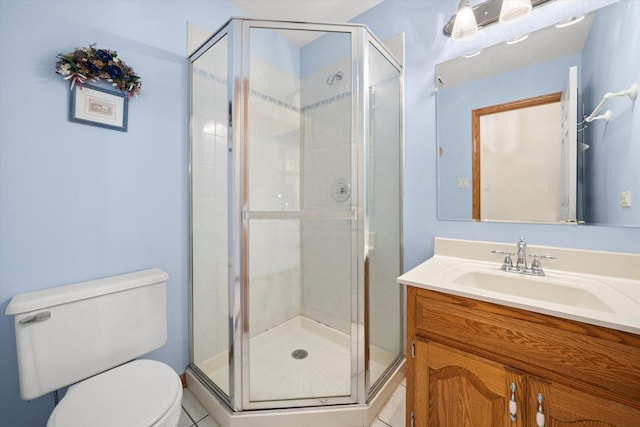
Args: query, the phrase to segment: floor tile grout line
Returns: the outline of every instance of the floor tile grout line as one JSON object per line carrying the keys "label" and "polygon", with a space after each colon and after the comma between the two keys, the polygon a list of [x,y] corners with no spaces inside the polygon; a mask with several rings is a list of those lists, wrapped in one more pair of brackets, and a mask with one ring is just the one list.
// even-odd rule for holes
{"label": "floor tile grout line", "polygon": [[393,426],[389,424],[385,421],[382,419],[378,417],[377,419],[386,426],[390,427],[394,427]]}
{"label": "floor tile grout line", "polygon": [[209,415],[207,414],[203,415],[202,417],[197,420],[196,421],[184,406],[182,406],[182,408],[187,415],[188,417],[191,421],[193,423],[191,427],[197,426],[198,423],[203,420]]}
{"label": "floor tile grout line", "polygon": [[202,405],[196,400],[195,401],[196,405],[201,409],[203,410],[204,414],[200,418],[196,420],[194,417],[189,411],[185,405],[181,405],[183,409],[188,416],[190,420],[194,423],[191,427],[195,426],[209,415]]}
{"label": "floor tile grout line", "polygon": [[191,420],[191,427],[196,426],[197,422],[195,421],[194,420],[184,406],[182,406],[182,409],[190,420]]}

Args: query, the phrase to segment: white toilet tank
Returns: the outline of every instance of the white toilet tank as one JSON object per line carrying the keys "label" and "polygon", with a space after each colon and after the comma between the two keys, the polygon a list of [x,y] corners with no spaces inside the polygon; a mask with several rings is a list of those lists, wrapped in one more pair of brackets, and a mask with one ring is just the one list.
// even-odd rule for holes
{"label": "white toilet tank", "polygon": [[166,343],[166,289],[167,273],[158,268],[15,295],[7,307],[5,314],[14,316],[21,396],[25,400],[33,399],[119,365],[160,347]]}

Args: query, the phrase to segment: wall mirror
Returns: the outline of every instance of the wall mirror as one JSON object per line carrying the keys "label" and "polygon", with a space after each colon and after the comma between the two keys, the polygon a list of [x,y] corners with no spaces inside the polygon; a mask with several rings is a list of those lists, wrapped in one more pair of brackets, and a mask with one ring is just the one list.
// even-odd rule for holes
{"label": "wall mirror", "polygon": [[[610,120],[596,120],[588,124],[583,120],[600,102],[605,93],[622,91],[640,80],[640,58],[627,53],[635,51],[640,32],[634,23],[640,16],[640,6],[631,0],[622,0],[587,14],[582,20],[569,26],[555,25],[536,31],[518,43],[501,43],[484,49],[478,54],[453,59],[436,65],[438,166],[438,219],[444,220],[493,221],[568,224],[590,224],[640,227],[640,207],[630,203],[631,194],[640,194],[640,172],[632,160],[640,158],[640,112],[629,97],[618,97],[608,100],[604,110],[612,111]],[[512,106],[550,97],[561,97],[545,116]]]}

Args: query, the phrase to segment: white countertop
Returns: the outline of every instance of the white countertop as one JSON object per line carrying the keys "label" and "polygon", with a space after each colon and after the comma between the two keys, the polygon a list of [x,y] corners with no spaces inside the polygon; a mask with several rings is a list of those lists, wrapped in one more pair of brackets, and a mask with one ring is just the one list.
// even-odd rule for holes
{"label": "white countertop", "polygon": [[[502,257],[491,254],[491,250],[515,250],[515,245],[487,242],[478,242],[436,238],[435,256],[399,277],[398,282],[402,284],[465,297],[596,325],[640,335],[640,254],[628,254],[529,246],[528,253],[555,255],[557,260],[543,260],[543,268],[547,277],[522,276],[516,273],[500,271]],[[550,282],[567,283],[574,288],[580,288],[601,296],[612,310],[601,310],[579,307],[556,302],[552,294],[546,295],[544,300],[531,298],[464,285],[451,280],[461,272],[483,272],[504,281],[511,278],[524,281],[516,282],[515,286],[530,286],[543,285]]]}

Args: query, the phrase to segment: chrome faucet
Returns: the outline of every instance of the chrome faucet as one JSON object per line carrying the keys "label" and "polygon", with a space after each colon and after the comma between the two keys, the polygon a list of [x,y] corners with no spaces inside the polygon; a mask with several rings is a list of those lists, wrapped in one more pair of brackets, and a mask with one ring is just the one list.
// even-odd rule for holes
{"label": "chrome faucet", "polygon": [[[541,276],[545,275],[541,265],[540,259],[556,259],[556,256],[534,254],[530,255],[527,255],[527,244],[522,236],[517,243],[517,252],[502,251],[496,250],[491,251],[492,253],[505,255],[504,261],[500,269],[504,271],[522,274]],[[527,265],[527,256],[532,257],[533,259],[530,269]],[[516,264],[514,267],[511,260],[511,255],[517,255]]]}
{"label": "chrome faucet", "polygon": [[517,244],[517,253],[516,270],[520,271],[523,270],[527,270],[527,263],[526,258],[527,256],[526,251],[527,245],[523,237],[519,237],[521,238]]}

